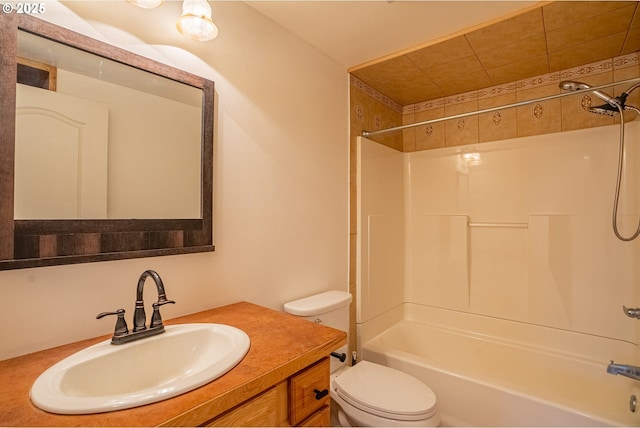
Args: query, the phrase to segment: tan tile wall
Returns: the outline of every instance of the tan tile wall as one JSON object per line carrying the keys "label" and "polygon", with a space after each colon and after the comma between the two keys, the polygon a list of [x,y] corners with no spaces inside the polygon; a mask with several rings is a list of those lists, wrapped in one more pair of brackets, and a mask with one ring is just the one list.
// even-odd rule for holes
{"label": "tan tile wall", "polygon": [[[402,130],[403,151],[407,152],[470,144],[577,129],[617,124],[620,120],[587,112],[588,106],[603,104],[600,99],[591,95],[580,94],[573,96],[457,119]],[[640,76],[640,51],[632,54],[510,83],[410,105],[403,107],[403,124],[409,124],[466,112],[519,102],[561,93],[558,83],[563,80],[577,80],[594,86],[628,79]],[[627,89],[629,85],[619,85],[604,92],[616,95]],[[638,90],[627,100],[627,104],[638,105]],[[629,113],[628,119],[633,119],[633,114]]]}
{"label": "tan tile wall", "polygon": [[[632,78],[640,76],[640,51],[631,54],[505,84],[414,104],[402,106],[380,93],[355,77],[351,76],[351,148],[355,149],[355,139],[364,130],[373,131],[405,124],[415,123],[471,111],[489,108],[561,93],[558,83],[563,80],[578,80],[593,86]],[[410,128],[373,137],[379,143],[406,152],[477,143],[577,129],[608,125],[618,123],[618,119],[589,113],[586,109],[591,105],[598,105],[602,103],[597,97],[582,94],[494,112]],[[620,85],[603,92],[617,95],[627,89],[629,85]],[[627,104],[640,105],[639,89],[627,100]],[[627,118],[633,120],[633,114],[629,112]]]}
{"label": "tan tile wall", "polygon": [[[350,113],[351,135],[354,143],[356,137],[362,134],[362,131],[373,131],[401,125],[403,109],[401,105],[387,97],[381,94],[352,75],[350,78]],[[398,150],[402,150],[402,135],[399,133],[387,133],[378,137],[376,141]]]}

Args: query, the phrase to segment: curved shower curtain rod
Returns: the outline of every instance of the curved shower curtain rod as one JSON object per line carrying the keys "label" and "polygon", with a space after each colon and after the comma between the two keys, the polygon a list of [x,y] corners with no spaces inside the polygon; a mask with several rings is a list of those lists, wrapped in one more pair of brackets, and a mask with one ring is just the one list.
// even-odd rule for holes
{"label": "curved shower curtain rod", "polygon": [[448,120],[462,118],[479,114],[487,113],[510,108],[517,107],[558,98],[584,93],[589,93],[595,90],[607,88],[613,86],[632,83],[640,81],[640,77],[629,79],[597,86],[593,86],[589,88],[542,97],[535,99],[518,102],[511,104],[458,114],[430,120],[373,131],[363,131],[362,136],[367,138],[373,136],[385,133],[403,130],[408,128],[440,122]]}

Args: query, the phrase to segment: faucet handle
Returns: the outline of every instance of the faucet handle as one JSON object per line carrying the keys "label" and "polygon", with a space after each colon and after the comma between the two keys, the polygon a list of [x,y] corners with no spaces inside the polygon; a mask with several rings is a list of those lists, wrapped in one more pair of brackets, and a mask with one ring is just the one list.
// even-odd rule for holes
{"label": "faucet handle", "polygon": [[153,309],[152,320],[151,318],[150,328],[159,327],[163,327],[163,322],[159,310],[160,306],[171,303],[171,304],[175,304],[175,301],[170,300],[164,299],[160,299],[159,301],[152,304]]}
{"label": "faucet handle", "polygon": [[97,315],[95,319],[100,319],[106,316],[111,315],[116,315],[117,317],[116,325],[114,331],[114,337],[126,335],[129,333],[125,318],[124,317],[125,313],[125,309],[119,309],[114,312],[103,312]]}
{"label": "faucet handle", "polygon": [[626,316],[633,318],[637,318],[640,319],[640,308],[627,308],[627,307],[623,305],[623,310]]}

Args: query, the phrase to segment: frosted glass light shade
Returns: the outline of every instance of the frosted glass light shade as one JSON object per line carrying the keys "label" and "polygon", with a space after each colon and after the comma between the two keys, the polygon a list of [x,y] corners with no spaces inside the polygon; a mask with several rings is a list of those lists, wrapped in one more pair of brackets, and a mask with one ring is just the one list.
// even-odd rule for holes
{"label": "frosted glass light shade", "polygon": [[150,9],[158,7],[163,4],[163,0],[126,0],[131,4],[142,8],[149,9]]}
{"label": "frosted glass light shade", "polygon": [[214,39],[218,34],[218,29],[211,19],[212,12],[209,3],[205,0],[184,0],[183,5],[183,13],[177,23],[178,30],[181,34],[198,41],[206,41]]}

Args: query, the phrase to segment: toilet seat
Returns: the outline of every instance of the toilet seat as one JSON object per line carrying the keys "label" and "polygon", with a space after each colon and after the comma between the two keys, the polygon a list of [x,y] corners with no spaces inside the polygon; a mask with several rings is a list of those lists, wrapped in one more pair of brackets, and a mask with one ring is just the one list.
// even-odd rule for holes
{"label": "toilet seat", "polygon": [[436,415],[436,396],[430,388],[417,379],[398,370],[366,361],[362,361],[335,378],[333,387],[338,396],[351,405],[365,412],[388,419],[406,421],[415,421],[428,419]]}

